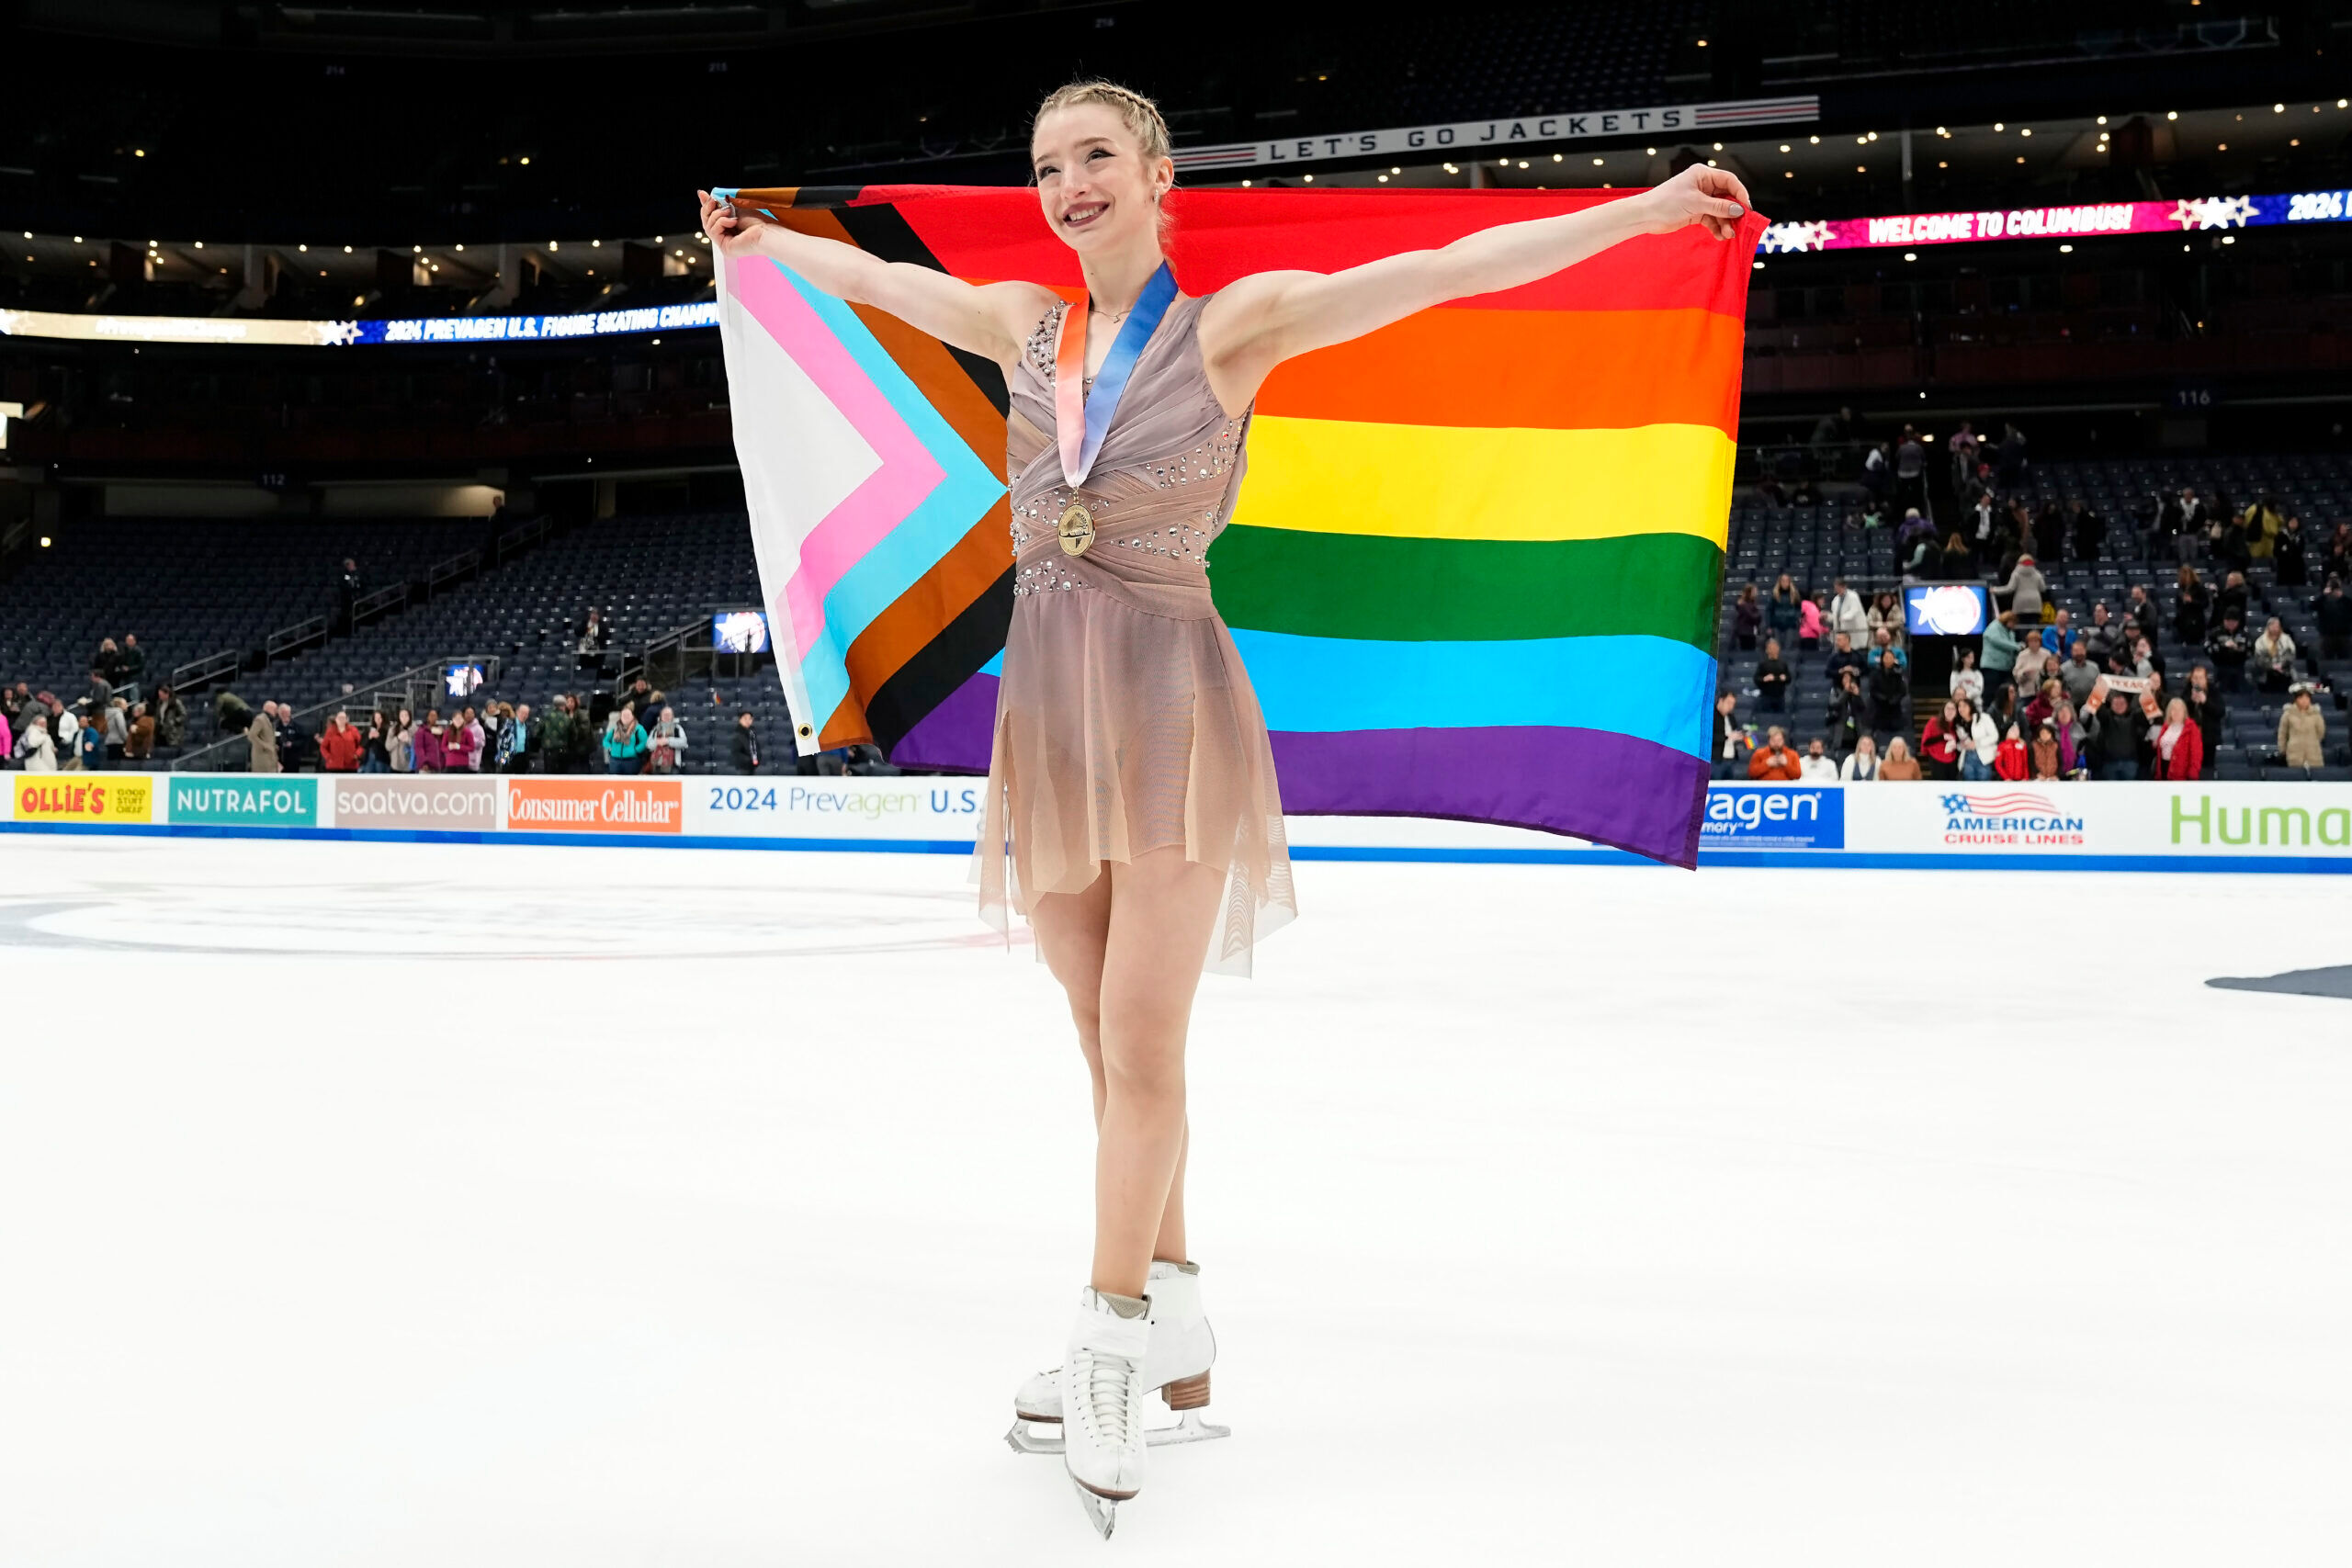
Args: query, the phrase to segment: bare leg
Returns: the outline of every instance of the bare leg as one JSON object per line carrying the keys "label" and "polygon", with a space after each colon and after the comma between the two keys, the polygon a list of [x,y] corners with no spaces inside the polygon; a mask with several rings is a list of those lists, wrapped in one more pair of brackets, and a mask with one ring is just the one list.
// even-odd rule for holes
{"label": "bare leg", "polygon": [[[1184,1049],[1191,1009],[1225,881],[1222,873],[1186,860],[1181,848],[1150,851],[1131,863],[1109,863],[1112,897],[1097,1009],[1102,1096],[1098,1134],[1096,1243],[1091,1284],[1100,1291],[1140,1297],[1163,1229],[1186,1145]],[[1182,1206],[1174,1215],[1181,1241]]]}
{"label": "bare leg", "polygon": [[[1080,1048],[1090,1070],[1094,1116],[1100,1132],[1107,1096],[1101,1040],[1101,1011],[1104,955],[1109,938],[1114,882],[1109,868],[1080,893],[1040,896],[1030,918],[1048,968],[1065,989]],[[1177,1161],[1151,1252],[1151,1258],[1180,1262],[1187,1259],[1182,1178],[1189,1151],[1188,1124],[1178,1147]],[[1197,945],[1205,952],[1208,931],[1204,924]]]}

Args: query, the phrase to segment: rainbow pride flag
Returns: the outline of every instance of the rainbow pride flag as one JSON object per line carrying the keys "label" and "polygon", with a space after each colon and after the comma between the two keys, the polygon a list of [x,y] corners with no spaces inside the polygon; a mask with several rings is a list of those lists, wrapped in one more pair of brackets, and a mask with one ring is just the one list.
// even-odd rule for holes
{"label": "rainbow pride flag", "polygon": [[[1747,289],[1761,217],[1751,214],[1731,243],[1692,231],[1633,241],[1538,284],[1432,309],[1364,338],[1284,364],[1260,392],[1234,521],[1209,553],[1210,583],[1261,697],[1288,812],[1436,816],[1543,828],[1693,865],[1707,780],[1720,584],[1733,469]],[[736,428],[763,584],[802,751],[871,739],[904,766],[984,771],[1012,592],[1001,373],[872,310],[835,302],[763,257],[722,268],[721,313]],[[1269,267],[1330,271],[1506,222],[1584,208],[1611,193],[1316,191],[1180,191],[1171,258],[1183,290],[1198,295]],[[977,281],[1026,277],[1075,294],[1080,274],[1026,191],[940,186],[735,192],[782,223]]]}

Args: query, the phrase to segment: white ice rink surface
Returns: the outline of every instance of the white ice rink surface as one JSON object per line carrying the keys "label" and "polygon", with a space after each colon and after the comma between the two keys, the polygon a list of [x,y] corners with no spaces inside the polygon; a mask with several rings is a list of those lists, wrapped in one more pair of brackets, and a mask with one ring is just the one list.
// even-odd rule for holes
{"label": "white ice rink surface", "polygon": [[[1212,1410],[1231,1440],[1154,1453],[1146,1494],[1097,1541],[1054,1459],[1017,1457],[1001,1440],[1016,1382],[1056,1359],[1086,1259],[1091,1139],[1083,1074],[1046,974],[975,925],[961,862],[942,857],[2,837],[0,857],[0,1561],[13,1568],[1182,1563],[1723,1565],[2339,1564],[2352,1559],[2352,1001],[2208,989],[2206,978],[2352,963],[2352,882],[2332,878],[1302,864],[1302,919],[1261,948],[1256,980],[1205,982],[1193,1037],[1193,1239],[1221,1347]],[[2042,932],[2050,957],[1995,968]]]}

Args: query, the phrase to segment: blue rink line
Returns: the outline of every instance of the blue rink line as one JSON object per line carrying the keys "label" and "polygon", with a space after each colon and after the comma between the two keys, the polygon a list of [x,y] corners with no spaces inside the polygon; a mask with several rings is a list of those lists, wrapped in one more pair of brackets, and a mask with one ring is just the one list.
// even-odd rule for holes
{"label": "blue rink line", "polygon": [[[751,837],[368,829],[288,829],[236,825],[27,823],[0,822],[0,831],[40,835],[258,839],[300,838],[322,840],[739,850],[782,852],[971,854],[970,840]],[[2352,857],[2184,855],[2001,855],[1782,851],[1702,852],[1699,863],[1704,868],[1905,869],[1908,870],[2352,874]],[[1293,861],[1650,866],[1657,863],[1624,852],[1598,848],[1549,850],[1531,848],[1292,845]]]}

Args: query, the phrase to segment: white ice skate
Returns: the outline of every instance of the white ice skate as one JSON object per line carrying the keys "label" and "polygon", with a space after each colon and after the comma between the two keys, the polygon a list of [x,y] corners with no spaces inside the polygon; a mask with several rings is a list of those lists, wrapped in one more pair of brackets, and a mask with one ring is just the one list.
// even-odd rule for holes
{"label": "white ice skate", "polygon": [[[1229,1437],[1229,1427],[1206,1423],[1199,1412],[1209,1404],[1211,1365],[1215,1358],[1215,1338],[1202,1307],[1196,1265],[1155,1261],[1150,1267],[1147,1288],[1150,1333],[1143,1371],[1145,1390],[1158,1390],[1180,1420],[1176,1425],[1147,1428],[1146,1441],[1152,1446]],[[1031,1375],[1015,1395],[1015,1419],[1006,1437],[1010,1446],[1023,1453],[1052,1454],[1062,1452],[1062,1407],[1057,1369]]]}
{"label": "white ice skate", "polygon": [[1146,1315],[1122,1316],[1110,1298],[1090,1287],[1083,1292],[1057,1380],[1063,1414],[1065,1463],[1081,1503],[1101,1537],[1108,1539],[1114,1529],[1116,1504],[1136,1495],[1142,1484],[1146,1450],[1142,1416],[1144,1394],[1143,1367],[1150,1335]]}

